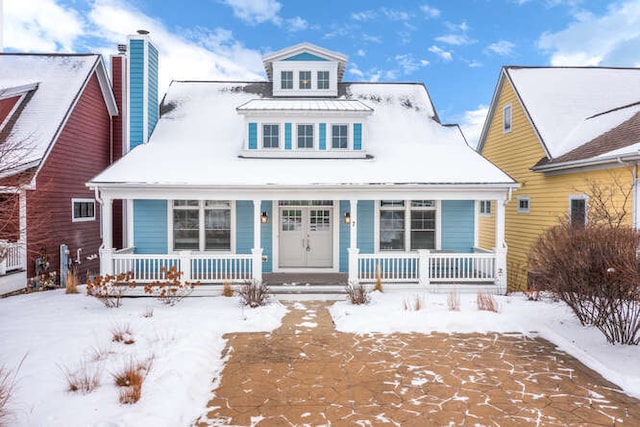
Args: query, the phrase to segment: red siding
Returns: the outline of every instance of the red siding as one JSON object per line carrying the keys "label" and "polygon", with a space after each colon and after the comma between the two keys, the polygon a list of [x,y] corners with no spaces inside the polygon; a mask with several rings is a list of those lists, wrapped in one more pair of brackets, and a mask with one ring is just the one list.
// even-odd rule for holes
{"label": "red siding", "polygon": [[4,122],[8,115],[12,110],[21,96],[16,96],[14,97],[8,98],[0,100],[0,126]]}
{"label": "red siding", "polygon": [[35,274],[34,262],[43,246],[47,250],[52,270],[59,271],[59,246],[64,243],[68,245],[71,255],[75,258],[77,249],[81,249],[81,262],[78,271],[83,279],[86,272],[99,272],[99,262],[97,258],[89,261],[87,257],[98,253],[101,244],[100,227],[100,206],[96,201],[96,217],[95,221],[79,222],[72,222],[72,198],[94,199],[94,192],[85,187],[85,183],[108,166],[110,161],[111,139],[111,119],[104,101],[96,75],[94,74],[85,88],[54,146],[37,176],[36,191],[28,191],[27,202],[28,222],[27,239],[28,262],[27,266],[29,278]]}
{"label": "red siding", "polygon": [[[112,56],[111,72],[113,89],[115,100],[120,114],[112,119],[112,128],[113,140],[112,149],[113,161],[120,159],[123,155],[124,132],[123,113],[124,93],[124,74],[126,71],[125,63],[126,59],[124,56]],[[113,248],[121,248],[124,246],[123,237],[123,226],[122,201],[118,200],[114,200],[113,205]]]}

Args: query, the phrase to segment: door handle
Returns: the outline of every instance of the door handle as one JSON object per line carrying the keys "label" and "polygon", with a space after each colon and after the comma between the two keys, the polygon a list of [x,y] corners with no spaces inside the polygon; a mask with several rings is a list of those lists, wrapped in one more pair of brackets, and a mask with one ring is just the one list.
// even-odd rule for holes
{"label": "door handle", "polygon": [[306,250],[308,252],[310,252],[311,248],[310,250],[310,239],[308,235],[306,241],[307,239]]}

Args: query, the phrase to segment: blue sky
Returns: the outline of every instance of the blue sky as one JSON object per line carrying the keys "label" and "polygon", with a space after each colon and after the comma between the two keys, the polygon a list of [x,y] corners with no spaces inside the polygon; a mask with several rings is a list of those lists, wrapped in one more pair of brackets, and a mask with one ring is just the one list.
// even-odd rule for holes
{"label": "blue sky", "polygon": [[3,7],[3,45],[5,51],[46,52],[98,52],[107,55],[115,52],[117,43],[123,43],[128,35],[141,28],[148,29],[161,54],[161,96],[171,79],[264,79],[261,55],[302,42],[309,42],[350,56],[345,81],[408,81],[425,83],[443,122],[461,124],[469,141],[475,144],[502,65],[586,65],[640,67],[640,0],[491,0],[357,1],[353,0],[304,2],[299,0],[189,0],[178,2],[151,0],[5,0]]}

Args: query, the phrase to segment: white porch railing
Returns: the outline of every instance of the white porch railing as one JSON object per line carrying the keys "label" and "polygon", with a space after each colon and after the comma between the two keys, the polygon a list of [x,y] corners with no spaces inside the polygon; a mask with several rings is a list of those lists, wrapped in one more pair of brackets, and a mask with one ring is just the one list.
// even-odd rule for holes
{"label": "white porch railing", "polygon": [[465,253],[431,252],[427,250],[420,250],[415,252],[391,254],[380,253],[374,254],[360,254],[355,251],[349,255],[356,257],[356,274],[350,273],[350,280],[355,280],[359,282],[375,282],[378,273],[383,282],[416,282],[426,285],[433,283],[468,283],[495,282],[502,276],[502,271],[497,267],[499,254],[495,252]]}
{"label": "white porch railing", "polygon": [[103,273],[116,275],[129,272],[133,273],[133,279],[138,283],[147,283],[164,279],[163,269],[168,270],[174,266],[183,273],[182,279],[191,282],[199,281],[203,283],[222,283],[226,281],[239,282],[256,279],[261,279],[261,250],[256,254],[193,254],[189,251],[184,251],[173,254],[135,254],[129,249],[115,251],[101,250],[101,256],[103,264],[106,268]]}
{"label": "white porch railing", "polygon": [[17,270],[22,270],[26,268],[26,256],[24,246],[21,242],[11,242],[1,241],[0,243],[6,250],[6,256],[0,263],[0,275],[6,274],[7,272]]}

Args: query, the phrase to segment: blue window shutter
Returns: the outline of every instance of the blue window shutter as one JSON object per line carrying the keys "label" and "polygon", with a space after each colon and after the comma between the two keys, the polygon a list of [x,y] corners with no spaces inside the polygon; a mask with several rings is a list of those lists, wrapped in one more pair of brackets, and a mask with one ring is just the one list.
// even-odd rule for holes
{"label": "blue window shutter", "polygon": [[354,123],[353,128],[353,139],[354,137],[353,145],[353,149],[356,150],[362,150],[362,124],[360,123]]}
{"label": "blue window shutter", "polygon": [[248,148],[251,150],[256,150],[257,148],[257,123],[249,123],[249,139]]}
{"label": "blue window shutter", "polygon": [[291,150],[292,148],[292,124],[290,123],[285,123],[285,150]]}
{"label": "blue window shutter", "polygon": [[319,149],[322,150],[326,150],[326,123],[320,123],[319,126]]}

